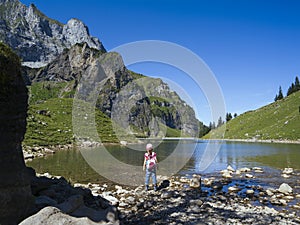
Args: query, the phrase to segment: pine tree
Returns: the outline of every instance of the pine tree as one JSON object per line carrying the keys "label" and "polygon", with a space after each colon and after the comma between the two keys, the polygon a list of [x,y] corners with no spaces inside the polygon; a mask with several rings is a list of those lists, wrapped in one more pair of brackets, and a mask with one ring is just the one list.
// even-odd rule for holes
{"label": "pine tree", "polygon": [[234,118],[238,117],[237,116],[237,113],[234,113]]}
{"label": "pine tree", "polygon": [[279,88],[279,92],[278,95],[275,96],[274,101],[280,100],[284,98],[282,91],[281,85]]}
{"label": "pine tree", "polygon": [[218,120],[217,128],[218,127],[219,127],[223,125],[224,123],[221,116],[220,116]]}
{"label": "pine tree", "polygon": [[288,96],[295,92],[295,87],[294,83],[292,83],[288,90],[287,95]]}
{"label": "pine tree", "polygon": [[295,81],[295,91],[299,91],[300,89],[300,84],[298,76],[296,76]]}
{"label": "pine tree", "polygon": [[232,114],[231,113],[227,113],[226,116],[226,122],[230,121],[232,118]]}
{"label": "pine tree", "polygon": [[283,95],[281,86],[279,87],[278,100],[280,100],[284,98],[284,96]]}

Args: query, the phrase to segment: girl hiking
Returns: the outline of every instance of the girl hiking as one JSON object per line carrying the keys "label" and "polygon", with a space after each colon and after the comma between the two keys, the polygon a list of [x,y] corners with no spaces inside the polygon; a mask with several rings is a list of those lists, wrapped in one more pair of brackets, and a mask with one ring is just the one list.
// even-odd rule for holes
{"label": "girl hiking", "polygon": [[146,145],[146,149],[147,151],[144,155],[144,159],[143,170],[146,171],[145,177],[145,181],[146,191],[150,190],[149,189],[149,185],[150,175],[152,178],[152,182],[154,187],[154,191],[157,191],[157,184],[156,173],[158,161],[157,160],[156,154],[157,153],[153,152],[153,147],[150,143]]}

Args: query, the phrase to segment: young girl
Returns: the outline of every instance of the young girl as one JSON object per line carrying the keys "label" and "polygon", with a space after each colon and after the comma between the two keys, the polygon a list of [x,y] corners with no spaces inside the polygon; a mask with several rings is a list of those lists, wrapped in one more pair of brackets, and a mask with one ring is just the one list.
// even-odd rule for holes
{"label": "young girl", "polygon": [[158,162],[157,160],[155,151],[154,153],[152,144],[148,143],[146,146],[147,153],[144,154],[144,161],[143,168],[144,172],[146,169],[145,180],[145,184],[147,192],[149,189],[149,182],[150,176],[152,177],[152,181],[154,188],[155,192],[157,189],[156,171]]}

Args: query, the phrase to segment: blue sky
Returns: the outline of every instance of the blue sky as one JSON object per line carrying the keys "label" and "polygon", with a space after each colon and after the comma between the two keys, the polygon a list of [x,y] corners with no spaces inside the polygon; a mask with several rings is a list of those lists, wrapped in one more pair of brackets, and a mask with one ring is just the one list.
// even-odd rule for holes
{"label": "blue sky", "polygon": [[[159,40],[173,42],[189,49],[203,59],[213,72],[219,83],[224,95],[227,112],[239,114],[246,111],[256,109],[273,101],[280,85],[285,95],[289,86],[299,74],[300,68],[300,1],[294,0],[285,1],[273,0],[219,0],[215,1],[187,0],[98,0],[73,1],[65,0],[20,0],[27,5],[33,3],[48,16],[65,23],[71,18],[77,18],[83,21],[89,28],[91,35],[98,37],[103,43],[107,50],[129,42],[145,40]],[[137,72],[152,76],[165,77],[179,83],[194,101],[198,118],[208,124],[211,120],[208,104],[200,90],[195,90],[192,85],[177,69],[157,64],[146,63],[129,66],[129,68]]]}

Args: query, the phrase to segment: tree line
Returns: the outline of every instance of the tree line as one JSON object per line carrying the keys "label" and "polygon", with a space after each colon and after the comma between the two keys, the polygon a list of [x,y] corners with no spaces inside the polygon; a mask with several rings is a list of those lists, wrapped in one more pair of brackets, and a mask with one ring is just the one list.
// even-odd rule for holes
{"label": "tree line", "polygon": [[[300,90],[300,84],[298,76],[296,76],[294,84],[293,82],[288,89],[286,96],[288,96]],[[284,98],[284,97],[281,86],[279,86],[279,90],[274,99],[275,102]]]}

